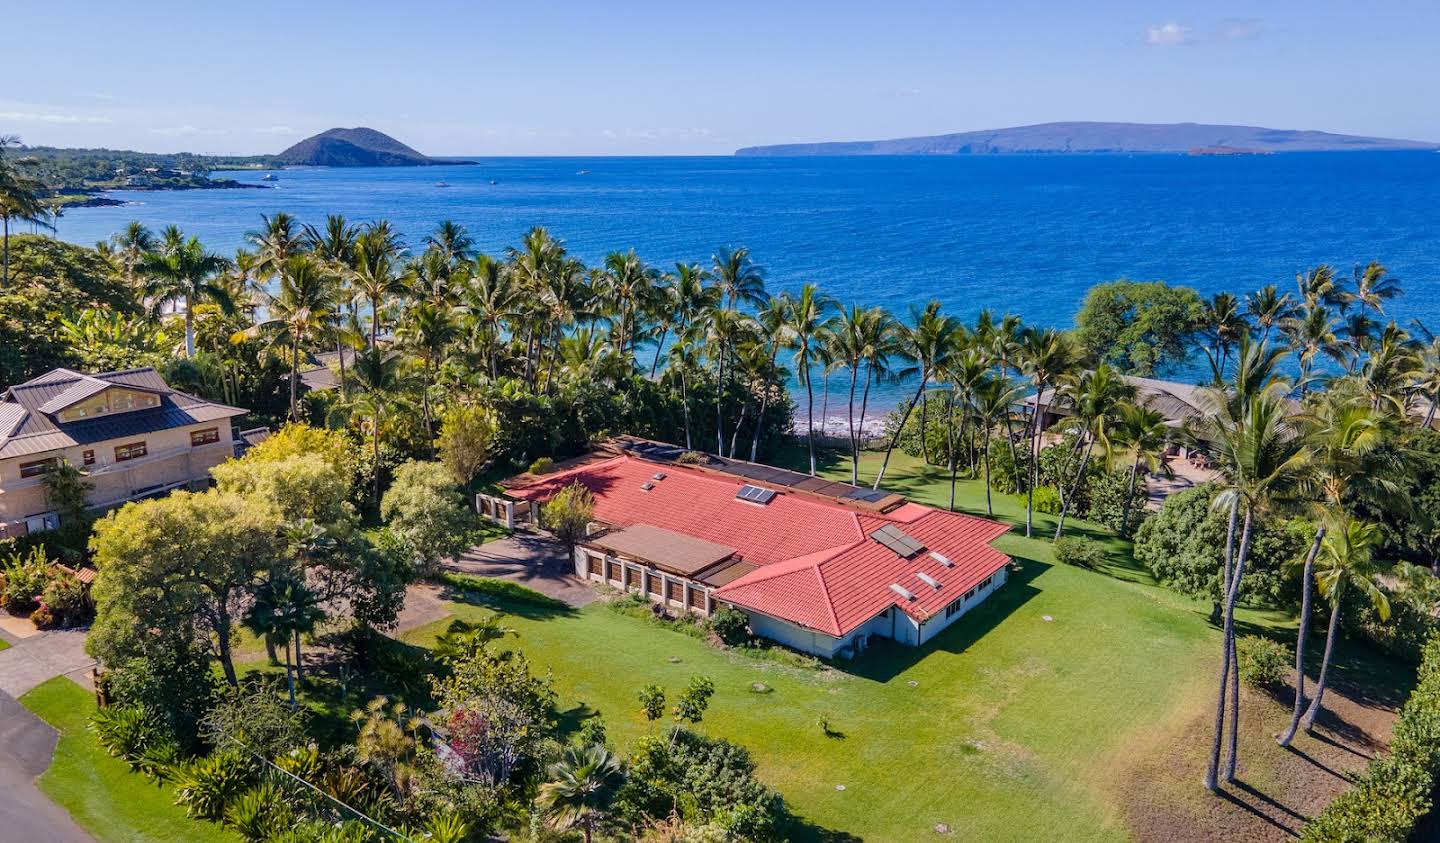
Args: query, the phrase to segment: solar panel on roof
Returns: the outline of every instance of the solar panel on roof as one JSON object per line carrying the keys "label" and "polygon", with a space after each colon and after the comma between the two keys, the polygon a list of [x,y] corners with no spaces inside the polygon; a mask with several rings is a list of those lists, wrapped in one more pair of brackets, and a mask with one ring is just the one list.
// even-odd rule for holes
{"label": "solar panel on roof", "polygon": [[921,543],[891,524],[886,524],[872,533],[871,538],[903,558],[909,558],[924,549]]}
{"label": "solar panel on roof", "polygon": [[772,490],[748,484],[741,486],[736,494],[736,498],[744,501],[763,505],[768,503],[775,496],[776,492]]}

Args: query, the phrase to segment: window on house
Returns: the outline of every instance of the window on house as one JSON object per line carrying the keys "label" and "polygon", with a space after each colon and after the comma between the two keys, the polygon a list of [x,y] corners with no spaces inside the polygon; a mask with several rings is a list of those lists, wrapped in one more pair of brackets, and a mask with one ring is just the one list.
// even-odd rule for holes
{"label": "window on house", "polygon": [[960,612],[963,607],[964,598],[958,598],[947,605],[945,612],[946,617],[949,618]]}
{"label": "window on house", "polygon": [[36,477],[47,473],[55,469],[57,462],[56,458],[49,458],[20,464],[20,476],[23,478]]}
{"label": "window on house", "polygon": [[218,428],[209,428],[192,432],[190,434],[190,439],[192,446],[199,446],[219,442],[219,435]]}
{"label": "window on house", "polygon": [[970,588],[965,594],[963,599],[966,600],[973,598],[977,590],[976,588]]}
{"label": "window on house", "polygon": [[95,453],[93,449],[87,449],[83,451],[82,457],[83,465],[88,466],[95,464]]}
{"label": "window on house", "polygon": [[148,453],[146,443],[142,441],[119,446],[115,446],[115,458],[117,462],[121,462],[136,459],[144,456]]}
{"label": "window on house", "polygon": [[980,590],[988,587],[992,584],[993,580],[993,575],[986,578],[979,586]]}

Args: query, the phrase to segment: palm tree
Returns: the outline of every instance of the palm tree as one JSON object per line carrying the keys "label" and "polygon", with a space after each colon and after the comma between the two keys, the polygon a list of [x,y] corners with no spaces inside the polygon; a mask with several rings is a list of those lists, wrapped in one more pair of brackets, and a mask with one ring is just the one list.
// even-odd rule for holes
{"label": "palm tree", "polygon": [[1379,525],[1345,517],[1328,532],[1322,544],[1315,573],[1318,589],[1330,605],[1331,614],[1324,653],[1313,699],[1300,724],[1308,732],[1312,731],[1315,720],[1323,707],[1323,700],[1340,614],[1347,589],[1356,588],[1367,598],[1383,622],[1389,620],[1390,606],[1388,598],[1376,582],[1378,571],[1372,561],[1374,552],[1384,539]]}
{"label": "palm tree", "polygon": [[733,312],[739,304],[746,303],[756,306],[763,304],[769,297],[766,291],[762,268],[752,262],[748,248],[726,246],[717,251],[712,257],[713,268],[712,273],[723,295],[725,307]]}
{"label": "palm tree", "polygon": [[498,377],[499,354],[498,349],[501,342],[503,322],[518,314],[520,293],[514,281],[514,276],[505,263],[485,254],[477,255],[467,272],[460,294],[461,298],[460,311],[472,320],[471,339],[475,346],[482,349],[482,359],[492,379]]}
{"label": "palm tree", "polygon": [[9,285],[9,261],[10,230],[12,221],[25,222],[49,228],[53,227],[46,218],[47,210],[40,196],[47,191],[40,182],[20,175],[5,159],[5,149],[10,146],[19,146],[19,138],[12,135],[0,135],[0,222],[3,226],[3,268],[0,272],[0,291]]}
{"label": "palm tree", "polygon": [[373,483],[372,502],[378,507],[380,496],[380,446],[383,430],[392,412],[400,403],[400,392],[407,385],[400,371],[400,359],[371,346],[357,354],[354,369],[357,391],[334,411],[341,417],[361,418],[368,431],[371,442]]}
{"label": "palm tree", "polygon": [[[1216,790],[1227,693],[1233,710],[1226,780],[1234,781],[1238,746],[1238,679],[1230,675],[1235,668],[1235,611],[1256,520],[1286,502],[1303,485],[1312,454],[1288,417],[1290,383],[1272,374],[1275,356],[1263,343],[1252,344],[1242,337],[1234,383],[1224,388],[1213,388],[1205,394],[1207,436],[1219,452],[1229,488],[1217,499],[1217,504],[1231,508],[1231,527],[1227,537],[1222,588],[1224,595],[1223,651],[1212,751],[1204,782],[1209,789]],[[1237,553],[1233,548],[1236,513],[1243,513],[1243,525]]]}
{"label": "palm tree", "polygon": [[1163,474],[1170,477],[1170,471],[1165,455],[1174,432],[1166,423],[1163,414],[1149,407],[1137,403],[1125,402],[1119,406],[1115,427],[1116,439],[1130,455],[1130,467],[1126,498],[1120,529],[1121,535],[1128,536],[1131,510],[1141,466],[1145,466],[1146,474]]}
{"label": "palm tree", "polygon": [[302,237],[302,232],[293,216],[282,211],[270,216],[262,215],[262,229],[248,232],[246,237],[257,257],[257,270],[260,277],[268,280],[280,274],[289,259],[304,250],[306,244]]}
{"label": "palm tree", "polygon": [[1202,316],[1202,325],[1206,334],[1210,336],[1214,345],[1213,352],[1207,351],[1218,374],[1217,381],[1223,381],[1230,351],[1242,334],[1248,334],[1249,326],[1242,315],[1239,302],[1232,293],[1222,292],[1214,295],[1209,302],[1205,303]]}
{"label": "palm tree", "polygon": [[1411,391],[1429,400],[1429,407],[1423,418],[1422,426],[1428,428],[1433,426],[1440,400],[1440,339],[1423,324],[1416,319],[1413,323],[1424,339],[1425,344],[1420,351],[1419,366],[1412,376]]}
{"label": "palm tree", "polygon": [[398,251],[387,229],[377,225],[368,228],[358,236],[355,245],[352,284],[358,296],[362,296],[369,302],[371,309],[370,334],[370,344],[372,348],[377,346],[383,306],[390,295],[404,291],[403,277],[397,264]]}
{"label": "palm tree", "polygon": [[[759,309],[754,321],[756,329],[755,348],[747,349],[736,348],[735,356],[742,371],[747,371],[752,375],[751,382],[757,385],[761,391],[760,405],[757,418],[763,421],[772,395],[776,390],[773,385],[783,377],[779,372],[778,358],[781,348],[791,339],[787,326],[792,297],[786,293],[767,300]],[[756,424],[753,432],[749,458],[753,463],[757,459],[760,436],[763,428],[763,424]],[[718,294],[718,288],[711,288]],[[762,360],[756,358],[757,353]]]}
{"label": "palm tree", "polygon": [[162,251],[148,253],[140,264],[140,274],[145,279],[144,296],[152,302],[152,307],[157,314],[167,304],[183,301],[185,309],[185,346],[187,358],[195,355],[195,307],[203,302],[212,302],[226,315],[233,315],[236,307],[228,292],[217,276],[231,265],[224,257],[206,251],[198,238],[193,236],[176,244],[173,240],[178,236],[178,229],[171,233]]}
{"label": "palm tree", "polygon": [[562,832],[579,827],[586,843],[590,843],[593,833],[604,819],[625,774],[621,763],[601,744],[583,748],[569,747],[562,759],[549,767],[548,772],[551,780],[541,786],[537,801],[552,827]]}
{"label": "palm tree", "polygon": [[1069,335],[1055,330],[1030,327],[1020,332],[1017,367],[1028,376],[1035,390],[1035,406],[1027,428],[1030,465],[1028,469],[1027,486],[1026,537],[1031,537],[1033,532],[1033,513],[1034,489],[1038,485],[1040,445],[1046,405],[1046,390],[1052,388],[1058,378],[1071,371],[1079,364],[1082,352]]}
{"label": "palm tree", "polygon": [[[987,515],[994,517],[991,496],[991,459],[989,446],[993,432],[1001,419],[1008,421],[1013,407],[1023,394],[1021,388],[1004,376],[987,378],[975,390],[975,407],[977,420],[982,429],[982,440],[986,493]],[[1013,442],[1009,442],[1010,446],[1013,452]]]}
{"label": "palm tree", "polygon": [[1068,493],[1062,489],[1062,504],[1054,540],[1060,540],[1070,506],[1078,492],[1096,444],[1100,443],[1105,454],[1112,453],[1111,429],[1116,420],[1120,407],[1135,397],[1135,387],[1127,381],[1110,364],[1102,363],[1093,370],[1076,375],[1062,375],[1056,397],[1066,399],[1072,410],[1068,426],[1078,434],[1077,444],[1084,443],[1081,461],[1070,483]]}
{"label": "palm tree", "polygon": [[1406,488],[1394,480],[1407,469],[1397,451],[1384,447],[1396,434],[1394,417],[1376,410],[1359,394],[1342,382],[1318,396],[1304,418],[1305,436],[1314,454],[1310,486],[1314,489],[1317,529],[1303,565],[1301,578],[1302,596],[1296,647],[1296,691],[1290,725],[1278,739],[1281,746],[1289,746],[1301,722],[1305,696],[1304,653],[1309,631],[1312,577],[1315,561],[1329,525],[1337,519],[1346,505],[1361,502],[1384,510],[1407,511],[1410,504]]}
{"label": "palm tree", "polygon": [[796,349],[795,358],[796,370],[807,391],[807,435],[810,475],[814,476],[817,471],[814,430],[813,395],[813,367],[815,360],[814,345],[818,336],[829,330],[833,320],[829,313],[836,307],[834,301],[821,294],[815,284],[806,281],[797,295],[785,297],[781,312],[781,327],[788,343]]}
{"label": "palm tree", "polygon": [[[949,509],[954,512],[960,445],[967,442],[967,429],[975,411],[977,392],[988,378],[991,364],[989,358],[981,349],[972,347],[949,356],[937,377],[949,385],[946,403],[947,441],[947,456],[950,479]],[[958,413],[961,422],[957,432],[954,419]],[[973,476],[974,463],[973,454],[970,459],[970,468]]]}
{"label": "palm tree", "polygon": [[[269,578],[255,592],[252,605],[244,620],[245,625],[257,634],[285,641],[285,665],[291,710],[298,709],[296,673],[300,657],[299,648],[301,635],[312,631],[326,615],[320,607],[318,597],[310,591],[299,577],[287,574]],[[294,655],[292,660],[292,642]]]}
{"label": "palm tree", "polygon": [[155,250],[156,242],[154,235],[142,222],[131,220],[122,231],[112,235],[110,242],[126,282],[132,286],[137,284],[136,272],[145,255]]}
{"label": "palm tree", "polygon": [[468,262],[475,256],[474,240],[463,225],[450,220],[443,220],[437,226],[435,230],[426,240],[427,249],[432,249],[442,256],[446,263],[452,265]]}
{"label": "palm tree", "polygon": [[1423,358],[1421,350],[1405,331],[1391,322],[1372,348],[1358,376],[1373,407],[1404,418],[1417,373],[1423,368]]}
{"label": "palm tree", "polygon": [[730,349],[735,348],[742,337],[748,333],[747,324],[749,318],[717,304],[702,314],[695,327],[703,331],[708,357],[714,362],[716,369],[716,396],[715,400],[717,444],[716,456],[725,456],[724,435],[725,431],[724,414],[727,366]]}
{"label": "palm tree", "polygon": [[419,301],[409,307],[405,312],[397,333],[397,341],[414,355],[421,365],[422,383],[422,410],[428,441],[433,449],[434,434],[430,395],[435,383],[436,370],[441,366],[450,346],[458,336],[458,328],[450,310],[428,301]]}
{"label": "palm tree", "polygon": [[279,267],[279,290],[268,302],[268,319],[234,335],[232,341],[239,342],[248,338],[263,337],[271,347],[282,346],[286,347],[290,371],[289,417],[293,421],[298,420],[298,398],[299,364],[302,353],[331,330],[335,309],[333,290],[319,264],[309,255],[298,255],[290,258]]}
{"label": "palm tree", "polygon": [[[323,265],[334,289],[334,296],[337,302],[348,304],[348,312],[352,322],[358,320],[354,299],[348,284],[356,266],[356,244],[361,229],[348,223],[341,214],[329,214],[323,232],[310,225],[304,226],[304,237],[307,248]],[[345,323],[344,314],[337,309],[335,320],[335,346],[342,397],[348,395],[347,356],[361,340]]]}
{"label": "palm tree", "polygon": [[931,379],[954,352],[956,339],[962,328],[953,318],[940,314],[940,302],[933,300],[922,310],[912,310],[912,324],[899,331],[898,343],[900,354],[912,364],[897,374],[897,379],[919,376],[919,383],[888,445],[879,471],[872,488],[879,489],[898,438],[915,407],[922,397]]}
{"label": "palm tree", "polygon": [[622,357],[633,350],[638,316],[649,310],[654,300],[658,273],[642,261],[632,248],[626,252],[611,251],[604,259],[604,269],[598,275],[596,286],[597,293],[606,303],[608,309],[618,317],[616,350]]}
{"label": "palm tree", "polygon": [[1336,279],[1332,267],[1323,264],[1315,268],[1297,275],[1297,286],[1302,300],[1307,307],[1321,306],[1344,309],[1349,306],[1350,296]]}
{"label": "palm tree", "polygon": [[668,359],[667,372],[675,372],[680,379],[685,446],[687,450],[693,449],[689,393],[689,382],[690,374],[699,370],[700,362],[696,349],[693,331],[686,331],[680,335],[678,340],[670,349],[667,355]]}
{"label": "palm tree", "polygon": [[1245,297],[1245,312],[1261,330],[1260,341],[1267,341],[1273,329],[1297,315],[1298,309],[1290,295],[1279,292],[1276,285],[1270,284]]}
{"label": "palm tree", "polygon": [[1296,353],[1300,367],[1299,385],[1302,394],[1306,393],[1312,380],[1317,359],[1322,355],[1342,363],[1346,356],[1337,334],[1337,322],[1327,307],[1318,303],[1308,303],[1300,309],[1300,313],[1282,323],[1282,330],[1291,348]]}
{"label": "palm tree", "polygon": [[1357,264],[1353,273],[1355,288],[1350,294],[1351,301],[1363,308],[1372,310],[1378,314],[1384,314],[1384,302],[1397,297],[1401,294],[1400,281],[1389,274],[1387,269],[1377,261],[1372,261],[1362,269]]}

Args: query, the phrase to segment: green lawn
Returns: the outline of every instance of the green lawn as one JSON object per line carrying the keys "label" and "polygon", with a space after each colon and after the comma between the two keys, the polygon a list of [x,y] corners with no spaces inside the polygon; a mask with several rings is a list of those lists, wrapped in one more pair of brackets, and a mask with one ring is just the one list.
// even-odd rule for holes
{"label": "green lawn", "polygon": [[2,638],[0,638],[0,651],[7,649],[11,646],[9,643]]}
{"label": "green lawn", "polygon": [[125,763],[106,754],[87,727],[87,720],[95,708],[94,695],[62,676],[48,681],[23,696],[20,701],[61,733],[52,765],[38,780],[39,788],[100,842],[128,843],[135,841],[240,841],[239,837],[217,825],[189,819],[181,808],[174,805],[171,789],[131,772]]}

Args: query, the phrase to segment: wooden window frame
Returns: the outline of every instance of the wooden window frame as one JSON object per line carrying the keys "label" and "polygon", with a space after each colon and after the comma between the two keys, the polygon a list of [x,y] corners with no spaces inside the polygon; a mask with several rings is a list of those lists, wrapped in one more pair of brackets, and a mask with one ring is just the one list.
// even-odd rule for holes
{"label": "wooden window frame", "polygon": [[212,427],[190,432],[190,443],[192,447],[197,447],[205,445],[219,443],[220,439],[219,431],[218,427]]}
{"label": "wooden window frame", "polygon": [[82,454],[82,461],[83,465],[88,466],[95,464],[96,460],[94,449],[85,449]]}
{"label": "wooden window frame", "polygon": [[[146,441],[142,440],[141,441],[115,446],[115,459],[117,463],[120,462],[130,461],[148,456],[148,447]],[[132,449],[138,449],[138,453],[132,453]]]}

